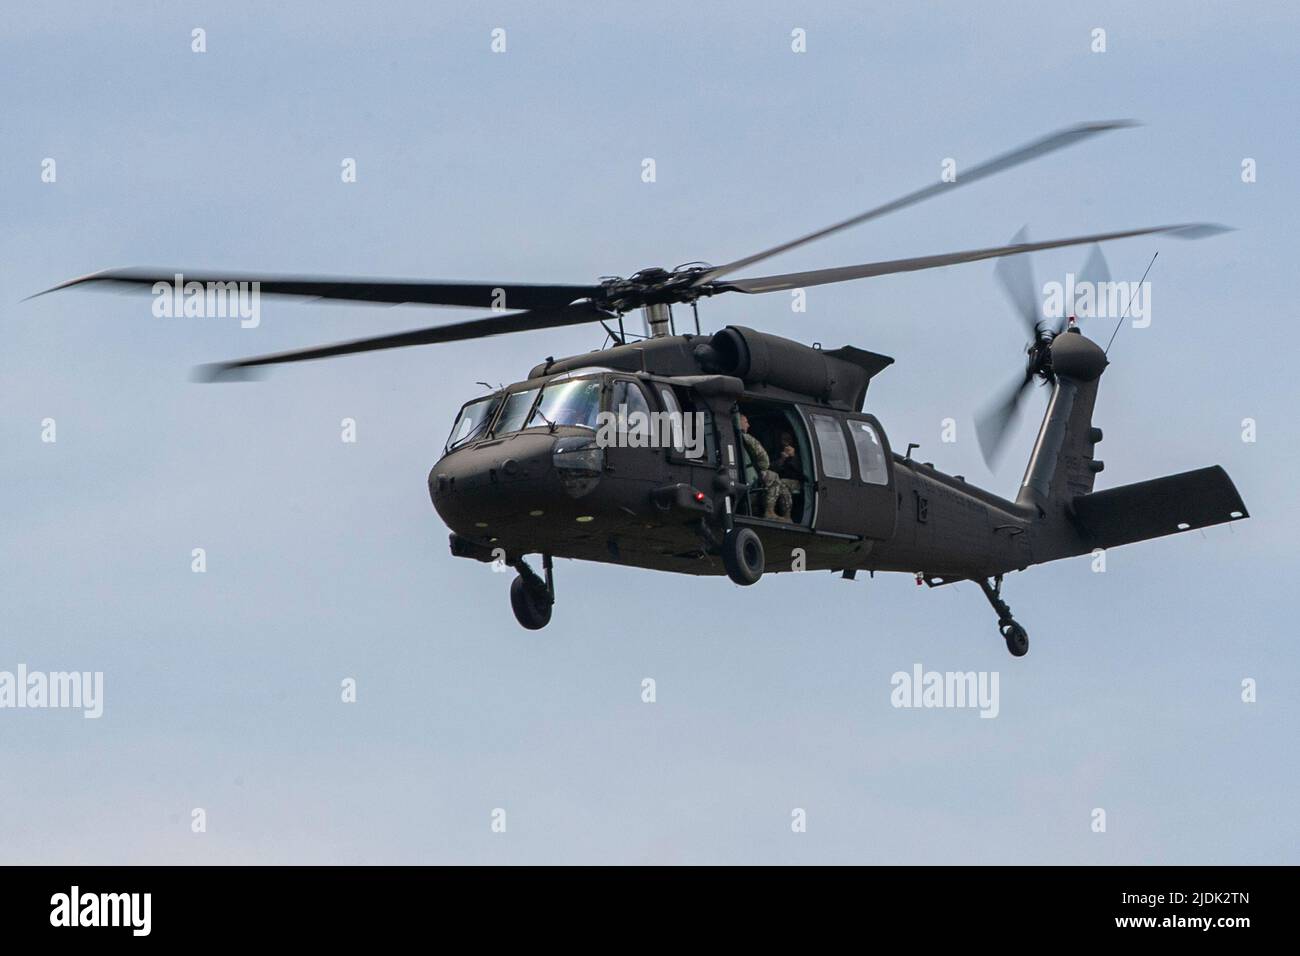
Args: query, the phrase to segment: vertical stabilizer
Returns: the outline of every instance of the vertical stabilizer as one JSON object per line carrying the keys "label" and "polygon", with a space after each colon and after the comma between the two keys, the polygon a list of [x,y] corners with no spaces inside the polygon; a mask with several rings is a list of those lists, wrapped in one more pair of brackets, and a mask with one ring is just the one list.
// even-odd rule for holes
{"label": "vertical stabilizer", "polygon": [[1101,441],[1102,433],[1091,422],[1099,378],[1108,363],[1102,349],[1071,326],[1068,331],[1057,336],[1051,346],[1053,382],[1048,406],[1016,499],[1018,504],[1037,511],[1040,516],[1055,516],[1066,509],[1075,496],[1091,493],[1096,475],[1105,466],[1094,458],[1095,445]]}

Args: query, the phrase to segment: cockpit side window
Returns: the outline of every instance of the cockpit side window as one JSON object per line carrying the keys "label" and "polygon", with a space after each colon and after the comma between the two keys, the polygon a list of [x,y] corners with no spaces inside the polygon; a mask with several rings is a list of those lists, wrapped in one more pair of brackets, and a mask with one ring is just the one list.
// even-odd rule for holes
{"label": "cockpit side window", "polygon": [[493,395],[467,403],[460,411],[454,423],[452,431],[445,446],[446,452],[470,443],[485,435],[500,399],[500,395]]}
{"label": "cockpit side window", "polygon": [[631,431],[636,431],[650,437],[650,409],[642,390],[637,383],[623,379],[614,381],[611,397],[610,410],[616,417],[618,434],[623,437]]}
{"label": "cockpit side window", "polygon": [[660,395],[665,411],[670,415],[670,420],[681,424],[672,429],[673,449],[679,454],[685,454],[684,433],[685,421],[681,406],[672,387],[666,384],[659,386]]}
{"label": "cockpit side window", "polygon": [[689,390],[678,391],[668,384],[659,384],[658,393],[664,409],[675,424],[672,429],[674,454],[693,464],[716,465],[718,460],[713,415],[706,404],[695,399]]}

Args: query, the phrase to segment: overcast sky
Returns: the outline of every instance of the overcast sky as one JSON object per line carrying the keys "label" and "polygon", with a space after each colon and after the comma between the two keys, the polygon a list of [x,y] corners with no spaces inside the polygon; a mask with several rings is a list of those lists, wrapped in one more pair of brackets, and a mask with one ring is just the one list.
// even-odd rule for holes
{"label": "overcast sky", "polygon": [[[1293,4],[924,4],[854,3],[511,4],[161,3],[7,5],[0,17],[0,309],[0,669],[103,671],[103,717],[66,710],[0,710],[0,862],[1297,863],[1297,393],[1294,340],[1299,14]],[[1225,222],[1238,231],[1196,243],[1145,237],[1107,247],[1113,276],[1136,281],[1154,252],[1151,327],[1120,331],[1098,399],[1102,488],[1218,463],[1236,480],[1252,519],[1112,551],[1101,574],[1083,557],[1009,576],[1004,593],[1034,641],[1028,658],[1010,659],[977,587],[917,588],[907,576],[780,575],[744,591],[728,582],[557,561],[558,606],[546,631],[522,631],[508,609],[509,576],[452,556],[424,484],[460,403],[544,359],[598,348],[602,335],[583,327],[299,365],[252,385],[202,386],[187,380],[193,364],[466,318],[467,312],[265,301],[256,330],[229,319],[154,319],[149,297],[76,290],[21,303],[22,297],[88,270],[133,265],[574,283],[697,259],[726,262],[935,181],[946,157],[968,165],[1074,121],[1127,117],[1143,122],[770,262],[777,272],[1002,244],[1026,223],[1037,238],[1194,220]],[[812,289],[803,315],[783,295],[710,299],[700,311],[707,330],[736,322],[832,347],[850,343],[896,357],[868,397],[894,444],[1002,494],[1013,495],[1042,409],[1037,396],[997,474],[981,464],[971,416],[1021,365],[1022,332],[985,263]],[[1000,713],[892,708],[891,674],[923,668],[999,672]],[[1086,257],[1078,248],[1035,257],[1039,280],[1062,279]],[[341,419],[356,419],[357,442],[340,441]],[[191,573],[192,549],[206,549],[207,573]],[[507,810],[506,833],[491,832],[493,809]],[[642,679],[656,680],[657,702],[642,703]],[[957,421],[957,442],[941,442],[943,419]],[[340,701],[343,679],[356,680],[357,702]],[[1257,680],[1258,702],[1241,701],[1244,679]],[[806,810],[807,833],[792,833],[793,809]],[[356,160],[357,182],[341,182],[343,159]]]}

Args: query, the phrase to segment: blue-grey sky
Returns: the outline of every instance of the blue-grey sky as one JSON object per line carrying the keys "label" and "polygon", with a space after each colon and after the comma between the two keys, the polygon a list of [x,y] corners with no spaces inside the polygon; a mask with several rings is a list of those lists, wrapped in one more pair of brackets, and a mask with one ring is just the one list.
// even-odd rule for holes
{"label": "blue-grey sky", "polygon": [[[0,709],[0,862],[47,863],[817,863],[1297,863],[1296,766],[1297,391],[1292,342],[1300,14],[1292,4],[649,3],[645,4],[49,3],[0,12],[0,286],[5,344],[0,351],[0,669],[104,671],[104,715]],[[257,330],[226,319],[154,319],[146,296],[73,291],[20,303],[23,296],[80,273],[124,264],[572,283],[700,258],[725,262],[935,181],[946,156],[968,165],[1066,124],[1123,116],[1145,122],[770,262],[770,273],[1000,244],[1027,222],[1035,238],[1192,220],[1224,221],[1238,231],[1194,244],[1149,237],[1107,247],[1112,274],[1136,281],[1154,251],[1152,326],[1121,331],[1097,402],[1105,487],[1216,463],[1227,467],[1254,516],[1248,521],[1113,550],[1101,575],[1083,557],[1009,576],[1005,594],[1034,639],[1028,658],[1011,660],[974,585],[919,590],[906,576],[847,582],[829,574],[767,576],[757,587],[558,561],[558,608],[545,632],[520,630],[507,605],[508,576],[451,556],[424,484],[458,406],[485,382],[518,380],[540,358],[597,348],[602,337],[586,327],[300,365],[248,386],[192,385],[193,364],[466,317],[464,312],[265,301]],[[737,322],[832,346],[851,343],[896,357],[868,399],[896,444],[1006,495],[1014,490],[1038,420],[1038,398],[995,475],[980,462],[971,414],[1020,367],[1021,330],[984,263],[810,290],[804,315],[782,294],[707,301],[706,328]],[[1000,672],[1000,714],[892,708],[890,675],[914,666]],[[1035,257],[1040,280],[1061,278],[1085,259],[1078,248]],[[357,443],[340,442],[342,418],[357,420]],[[492,809],[507,810],[507,833],[490,832]],[[358,182],[341,183],[342,159],[357,160]],[[207,549],[207,573],[190,572],[195,547]],[[792,29],[807,30],[807,53],[791,52]],[[807,833],[791,832],[792,809],[807,810]],[[940,442],[943,419],[957,420],[958,441]],[[207,53],[191,52],[193,28],[206,29]],[[351,677],[358,702],[340,702],[340,680]],[[207,832],[191,833],[192,809],[206,810]],[[1257,703],[1240,700],[1245,678],[1258,681]],[[1107,52],[1089,50],[1096,27],[1107,30]],[[1106,809],[1106,833],[1091,831],[1093,808]]]}

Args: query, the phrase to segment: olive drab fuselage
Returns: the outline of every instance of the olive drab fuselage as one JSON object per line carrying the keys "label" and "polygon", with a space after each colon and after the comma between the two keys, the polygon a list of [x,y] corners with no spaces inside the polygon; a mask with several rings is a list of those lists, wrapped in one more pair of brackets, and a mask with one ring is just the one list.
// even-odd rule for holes
{"label": "olive drab fuselage", "polygon": [[[960,578],[985,578],[1090,548],[1086,536],[1049,514],[1050,496],[1038,503],[1028,493],[1009,501],[893,451],[882,423],[862,408],[869,380],[892,360],[857,349],[825,351],[752,330],[730,327],[712,336],[670,336],[539,365],[526,381],[498,392],[498,408],[505,397],[578,376],[599,379],[602,412],[614,414],[615,389],[636,389],[651,412],[699,415],[710,434],[702,455],[658,441],[645,448],[612,441],[592,450],[593,429],[536,418],[526,427],[500,434],[487,425],[479,436],[447,452],[428,475],[432,501],[451,531],[453,554],[509,562],[532,553],[694,574],[725,574],[716,545],[732,527],[751,527],[762,541],[767,571],[864,569],[917,573],[933,584]],[[793,515],[765,519],[753,467],[739,437],[740,414],[776,422],[783,435],[797,440],[800,476],[790,480],[799,505]],[[1103,362],[1087,349],[1089,361],[1077,361],[1072,416],[1087,419]],[[1085,459],[1072,491],[1087,493],[1097,469],[1090,455],[1097,434],[1073,435]],[[583,469],[568,468],[565,459],[572,447],[587,448]]]}

